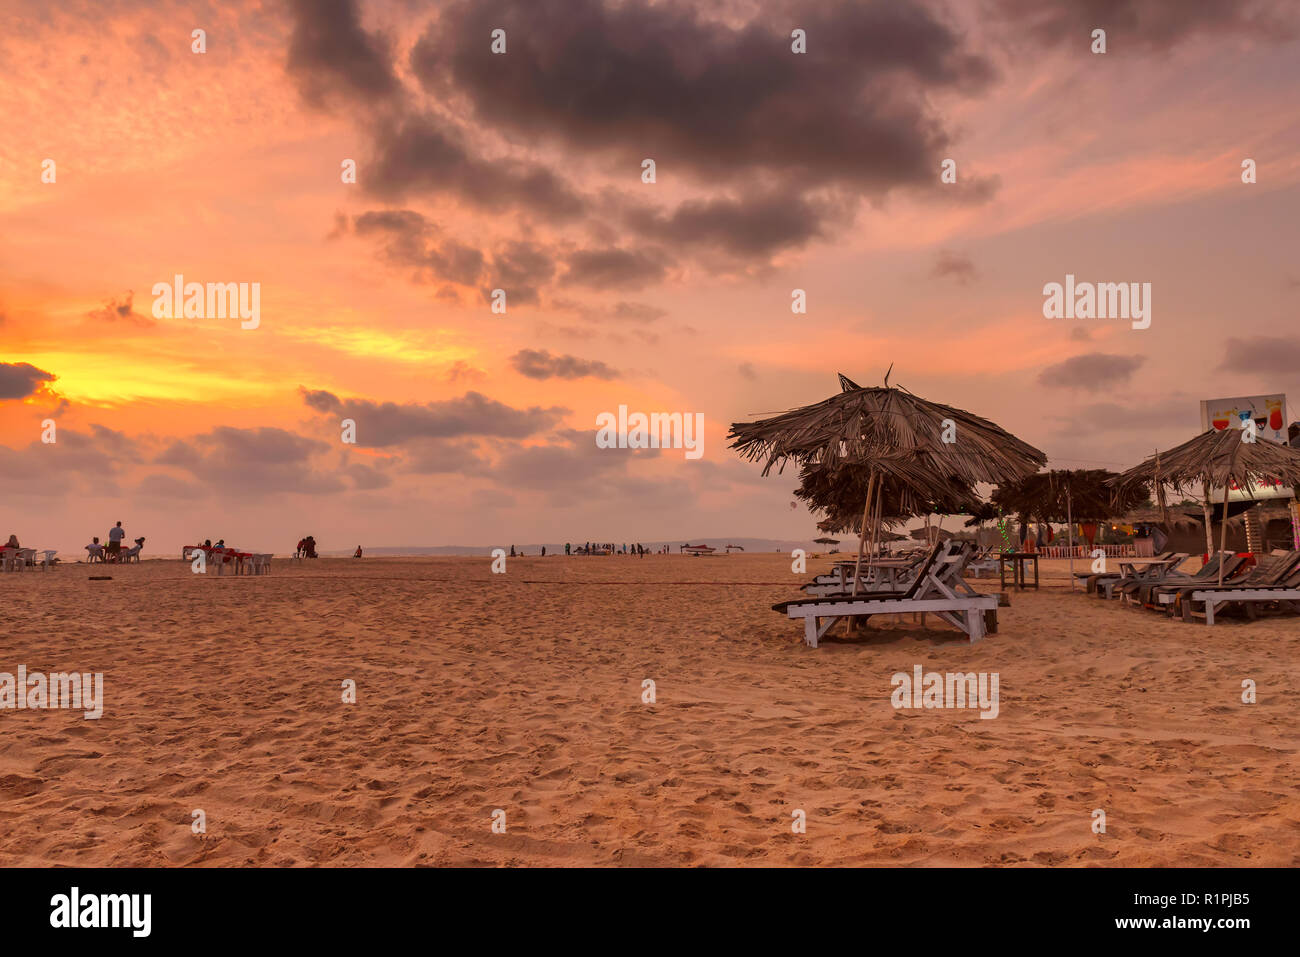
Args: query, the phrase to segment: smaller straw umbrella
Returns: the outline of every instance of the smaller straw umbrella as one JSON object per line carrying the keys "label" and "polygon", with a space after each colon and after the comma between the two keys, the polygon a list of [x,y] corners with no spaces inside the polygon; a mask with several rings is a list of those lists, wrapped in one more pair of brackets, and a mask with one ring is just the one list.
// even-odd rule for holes
{"label": "smaller straw umbrella", "polygon": [[[1300,484],[1300,450],[1280,444],[1241,429],[1212,429],[1170,450],[1158,453],[1112,480],[1111,484],[1118,494],[1135,485],[1161,483],[1181,491],[1201,485],[1207,537],[1207,554],[1213,551],[1210,527],[1210,488],[1223,487],[1223,520],[1221,529],[1220,550],[1226,549],[1227,504],[1230,490],[1234,484],[1248,493],[1252,483],[1277,481],[1287,485]],[[1223,570],[1220,562],[1219,581],[1221,585]]]}
{"label": "smaller straw umbrella", "polygon": [[1146,483],[1133,483],[1118,494],[1108,483],[1118,477],[1117,473],[1102,469],[1080,469],[1040,472],[998,487],[991,496],[991,504],[1041,522],[1067,522],[1069,530],[1071,590],[1075,588],[1073,569],[1073,525],[1076,520],[1099,521],[1121,513],[1142,503],[1146,496]]}

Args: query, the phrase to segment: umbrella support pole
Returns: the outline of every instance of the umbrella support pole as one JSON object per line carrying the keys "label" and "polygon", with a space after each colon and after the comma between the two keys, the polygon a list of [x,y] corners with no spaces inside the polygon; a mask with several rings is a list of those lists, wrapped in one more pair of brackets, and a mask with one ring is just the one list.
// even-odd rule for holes
{"label": "umbrella support pole", "polygon": [[[1227,523],[1228,501],[1229,492],[1233,477],[1229,475],[1225,485],[1221,523],[1220,552],[1226,551],[1226,543]],[[1223,561],[1220,561],[1218,569],[1218,583],[1221,587],[1223,583]]]}
{"label": "umbrella support pole", "polygon": [[1073,569],[1074,548],[1073,533],[1072,508],[1072,499],[1068,485],[1067,488],[1067,520],[1069,531],[1069,572],[1072,592],[1076,591],[1076,582]]}
{"label": "umbrella support pole", "polygon": [[864,507],[859,539],[859,548],[854,570],[854,579],[851,594],[856,597],[858,583],[864,550],[866,546],[866,539],[873,494],[875,490],[876,476],[873,471],[869,478],[867,494]]}
{"label": "umbrella support pole", "polygon": [[1204,500],[1203,501],[1203,509],[1206,543],[1206,562],[1212,559],[1214,553],[1212,531],[1211,504],[1210,493],[1208,483],[1203,485]]}

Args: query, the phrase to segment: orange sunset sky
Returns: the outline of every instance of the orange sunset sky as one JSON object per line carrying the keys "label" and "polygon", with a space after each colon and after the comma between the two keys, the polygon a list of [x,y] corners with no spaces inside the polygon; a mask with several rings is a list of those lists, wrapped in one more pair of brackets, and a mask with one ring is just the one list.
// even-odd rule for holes
{"label": "orange sunset sky", "polygon": [[[27,545],[75,550],[119,519],[156,554],[201,537],[285,553],[308,532],[324,547],[813,536],[814,518],[791,504],[795,475],[766,477],[725,447],[728,424],[816,401],[837,391],[836,371],[875,386],[893,362],[891,383],[987,417],[1048,453],[1052,467],[1126,467],[1197,432],[1201,398],[1283,392],[1300,401],[1295,303],[1300,295],[1300,4],[1177,0],[697,3],[579,0],[172,2],[0,0],[0,532]],[[618,409],[704,413],[704,455],[596,448],[595,415]],[[1152,283],[1152,324],[1043,318],[1043,286],[1071,273],[1081,281]],[[260,283],[260,325],[242,330],[238,319],[154,317],[152,288],[179,273],[188,281]],[[794,288],[807,291],[808,314],[791,314]],[[341,442],[342,418],[357,421],[356,445]],[[793,29],[806,30],[807,53],[791,52]],[[1258,182],[1242,183],[1242,160],[1255,160]],[[939,181],[947,158],[956,161],[957,184]],[[506,290],[506,313],[489,308],[494,288]],[[490,51],[495,28],[506,30],[506,53]],[[45,419],[57,422],[57,442],[40,441]],[[644,158],[656,161],[656,183],[641,181]],[[1090,50],[1097,28],[1106,30],[1106,53]]]}

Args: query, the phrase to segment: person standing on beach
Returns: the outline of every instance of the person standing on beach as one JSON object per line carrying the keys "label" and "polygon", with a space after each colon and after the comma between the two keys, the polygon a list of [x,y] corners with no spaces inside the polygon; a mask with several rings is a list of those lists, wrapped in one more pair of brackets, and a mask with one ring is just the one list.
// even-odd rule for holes
{"label": "person standing on beach", "polygon": [[118,521],[115,527],[110,529],[107,553],[115,560],[120,555],[121,545],[126,533],[122,527],[122,522]]}

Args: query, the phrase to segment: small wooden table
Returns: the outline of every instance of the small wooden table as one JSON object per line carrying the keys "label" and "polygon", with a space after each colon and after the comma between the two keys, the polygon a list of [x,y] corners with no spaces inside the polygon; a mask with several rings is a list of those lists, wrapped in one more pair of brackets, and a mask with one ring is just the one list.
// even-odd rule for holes
{"label": "small wooden table", "polygon": [[1039,562],[1040,554],[1036,552],[1007,552],[998,554],[1000,586],[1004,591],[1006,587],[1005,573],[1007,562],[1011,564],[1013,576],[1012,584],[1019,590],[1025,590],[1027,586],[1025,570],[1025,563],[1032,560],[1034,571],[1034,589],[1039,591]]}

